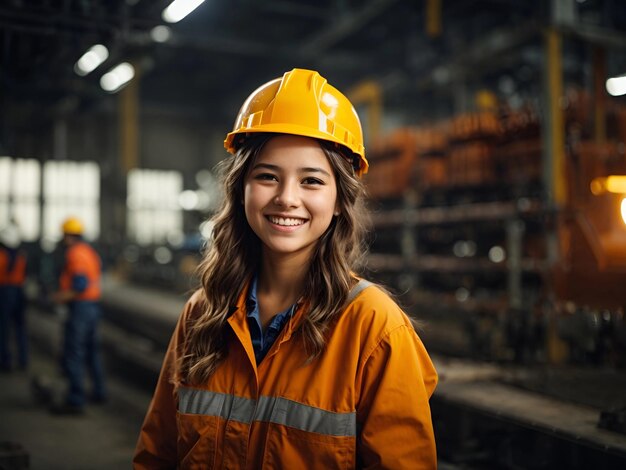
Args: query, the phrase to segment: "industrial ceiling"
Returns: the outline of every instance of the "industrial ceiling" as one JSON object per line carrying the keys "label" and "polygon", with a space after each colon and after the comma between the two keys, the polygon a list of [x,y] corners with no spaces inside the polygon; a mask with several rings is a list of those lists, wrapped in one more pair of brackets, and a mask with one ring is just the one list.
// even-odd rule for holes
{"label": "industrial ceiling", "polygon": [[[496,79],[508,70],[519,75],[515,80],[536,82],[541,58],[541,30],[557,15],[572,33],[618,49],[626,44],[626,6],[619,0],[555,1],[551,2],[503,0],[207,0],[186,18],[170,26],[171,37],[165,42],[154,42],[150,33],[155,26],[166,24],[160,15],[170,0],[5,0],[0,7],[0,58],[2,125],[0,149],[15,122],[37,124],[59,115],[98,108],[112,98],[98,85],[101,75],[120,61],[131,61],[140,73],[140,96],[142,107],[173,110],[194,114],[215,122],[232,121],[235,110],[254,87],[294,67],[315,68],[344,91],[364,80],[374,80],[384,89],[386,106],[401,108],[412,102],[429,112],[437,112],[429,100],[434,97],[445,106],[455,101],[450,93],[438,93],[443,88],[454,88],[455,83]],[[74,63],[89,47],[97,43],[105,45],[111,53],[105,63],[84,78],[74,72]]]}

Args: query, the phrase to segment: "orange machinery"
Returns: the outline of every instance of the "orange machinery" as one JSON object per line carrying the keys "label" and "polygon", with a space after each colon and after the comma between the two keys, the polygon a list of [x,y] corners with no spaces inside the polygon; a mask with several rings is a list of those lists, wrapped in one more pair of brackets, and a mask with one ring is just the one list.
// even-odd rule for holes
{"label": "orange machinery", "polygon": [[[626,183],[620,188],[610,176],[626,175],[626,110],[623,106],[609,109],[607,115],[607,139],[593,141],[589,127],[591,101],[586,93],[568,91],[565,119],[567,145],[564,172],[567,191],[565,202],[554,210],[546,206],[530,222],[533,229],[527,229],[522,238],[522,266],[539,266],[540,292],[534,294],[536,321],[542,322],[542,308],[548,305],[565,320],[575,311],[586,311],[591,322],[603,315],[623,323],[626,301]],[[464,191],[462,201],[472,203],[471,195],[493,189],[518,200],[541,199],[543,175],[543,143],[540,120],[536,110],[526,106],[516,110],[500,109],[460,115],[435,125],[399,129],[380,139],[368,150],[372,168],[366,179],[370,195],[384,208],[396,209],[398,200],[410,193],[418,197],[410,198],[418,212],[425,193],[435,191],[444,194],[440,208],[443,220],[453,221],[455,199],[446,197],[460,189]],[[441,262],[441,271],[448,277],[456,275],[443,268],[452,265]],[[550,246],[550,233],[556,234],[556,250]],[[421,245],[421,257],[428,253],[429,246]],[[467,229],[467,225],[450,229],[456,233]],[[424,220],[425,213],[418,213],[418,220]],[[555,260],[548,259],[551,252],[556,254]],[[516,188],[508,193],[501,188]],[[462,274],[466,279],[477,274]],[[416,226],[415,234],[424,229]],[[511,275],[506,269],[503,276]]]}

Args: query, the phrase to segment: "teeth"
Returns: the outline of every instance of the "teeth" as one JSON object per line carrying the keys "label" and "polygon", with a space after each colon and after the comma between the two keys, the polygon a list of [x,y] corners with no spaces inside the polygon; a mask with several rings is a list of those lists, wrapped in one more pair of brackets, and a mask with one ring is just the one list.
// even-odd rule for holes
{"label": "teeth", "polygon": [[272,223],[283,226],[294,226],[301,225],[305,222],[304,221],[303,219],[291,218],[287,218],[272,216],[267,217],[269,218],[269,219]]}

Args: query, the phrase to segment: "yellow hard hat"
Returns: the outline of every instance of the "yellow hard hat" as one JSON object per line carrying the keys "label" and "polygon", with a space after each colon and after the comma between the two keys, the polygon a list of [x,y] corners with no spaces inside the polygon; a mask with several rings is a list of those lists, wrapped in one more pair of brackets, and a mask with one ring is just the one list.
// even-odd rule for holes
{"label": "yellow hard hat", "polygon": [[83,226],[80,220],[76,218],[70,217],[63,222],[62,226],[62,230],[64,234],[71,235],[83,235]]}
{"label": "yellow hard hat", "polygon": [[355,167],[358,176],[367,173],[369,164],[366,159],[361,125],[357,114],[351,103],[343,94],[333,87],[317,71],[294,69],[281,77],[270,81],[255,90],[245,101],[239,112],[232,131],[225,137],[224,146],[228,152],[235,153],[243,140],[236,137],[251,133],[283,133],[315,138],[340,144],[358,156]]}

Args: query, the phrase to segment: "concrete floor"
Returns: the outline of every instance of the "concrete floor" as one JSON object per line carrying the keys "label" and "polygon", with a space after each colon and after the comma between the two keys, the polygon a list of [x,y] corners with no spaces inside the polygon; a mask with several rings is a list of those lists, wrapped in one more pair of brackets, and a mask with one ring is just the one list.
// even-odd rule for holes
{"label": "concrete floor", "polygon": [[0,442],[11,442],[20,444],[29,455],[29,467],[16,467],[40,470],[62,470],[115,469],[130,468],[132,456],[139,429],[150,398],[148,392],[142,392],[112,378],[107,381],[111,399],[105,404],[88,406],[85,414],[78,416],[52,416],[44,405],[36,400],[31,390],[31,382],[34,377],[44,377],[51,382],[60,396],[64,387],[64,382],[58,374],[55,358],[38,351],[33,351],[29,371],[18,371],[0,374]]}

